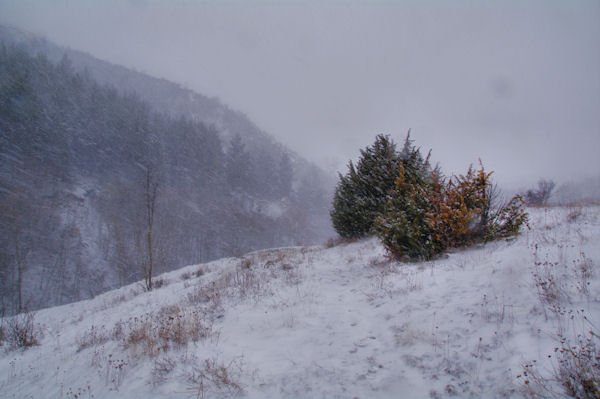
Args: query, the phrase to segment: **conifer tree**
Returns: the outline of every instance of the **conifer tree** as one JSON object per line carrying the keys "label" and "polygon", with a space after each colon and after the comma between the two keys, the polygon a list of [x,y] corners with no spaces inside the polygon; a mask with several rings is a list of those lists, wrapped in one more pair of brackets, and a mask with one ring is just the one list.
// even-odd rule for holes
{"label": "conifer tree", "polygon": [[226,153],[225,172],[226,178],[228,183],[232,189],[242,191],[249,191],[252,189],[251,166],[250,154],[246,151],[245,146],[240,135],[235,135],[232,139],[229,147]]}
{"label": "conifer tree", "polygon": [[276,181],[275,182],[276,186],[275,191],[276,198],[282,198],[291,196],[292,190],[293,177],[294,175],[293,168],[291,160],[288,154],[284,153],[281,158],[277,168],[277,172],[275,176]]}
{"label": "conifer tree", "polygon": [[348,174],[339,176],[340,180],[335,191],[333,203],[333,209],[330,214],[335,229],[342,238],[356,238],[363,237],[371,233],[375,217],[382,212],[389,192],[392,188],[399,170],[400,162],[395,143],[387,135],[378,135],[373,145],[361,150],[361,156],[355,167],[351,161],[348,166]]}
{"label": "conifer tree", "polygon": [[415,260],[429,258],[437,251],[432,240],[432,229],[426,221],[427,211],[430,207],[430,195],[434,187],[433,172],[429,164],[429,155],[425,158],[421,155],[420,150],[413,145],[409,132],[405,141],[403,149],[399,155],[400,161],[397,176],[383,211],[375,220],[375,232],[395,258]]}

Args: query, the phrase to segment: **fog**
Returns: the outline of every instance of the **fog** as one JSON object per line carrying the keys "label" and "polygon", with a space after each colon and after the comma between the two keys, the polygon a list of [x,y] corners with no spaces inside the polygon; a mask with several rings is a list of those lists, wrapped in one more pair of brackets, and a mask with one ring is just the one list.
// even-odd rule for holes
{"label": "fog", "polygon": [[331,171],[344,171],[348,160],[357,158],[359,149],[371,143],[378,133],[390,134],[400,143],[410,127],[415,142],[425,150],[432,149],[432,158],[448,173],[459,173],[481,158],[488,169],[496,170],[496,181],[511,186],[530,185],[542,176],[559,182],[598,175],[600,167],[600,1],[531,1],[527,2],[461,1],[371,1],[282,2],[266,1],[54,1],[0,0],[0,23],[47,36],[51,40],[108,61],[171,80],[203,94],[217,97],[234,109],[244,112],[261,128],[303,156]]}

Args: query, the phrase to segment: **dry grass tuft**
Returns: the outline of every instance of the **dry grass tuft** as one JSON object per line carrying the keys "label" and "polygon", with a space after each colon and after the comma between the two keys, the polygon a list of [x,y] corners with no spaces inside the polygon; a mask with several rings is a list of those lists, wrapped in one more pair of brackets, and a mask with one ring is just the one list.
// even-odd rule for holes
{"label": "dry grass tuft", "polygon": [[592,260],[586,257],[583,251],[571,262],[567,261],[565,253],[561,250],[558,261],[538,261],[536,252],[533,273],[533,280],[537,290],[539,300],[547,317],[553,319],[557,329],[553,336],[557,337],[553,353],[546,355],[549,366],[543,367],[535,360],[524,364],[522,373],[517,377],[521,383],[523,393],[530,398],[559,398],[570,397],[580,399],[600,399],[600,336],[597,328],[582,308],[593,300],[590,296],[590,280],[593,276],[594,266]]}
{"label": "dry grass tuft", "polygon": [[81,351],[88,348],[97,346],[106,343],[109,339],[109,334],[106,330],[104,326],[99,327],[92,325],[90,329],[85,332],[80,337],[76,338],[77,348],[77,352]]}
{"label": "dry grass tuft", "polygon": [[214,333],[212,323],[206,320],[205,314],[195,309],[181,309],[177,306],[167,306],[155,313],[148,313],[140,317],[134,317],[124,322],[118,323],[113,331],[113,336],[122,341],[124,347],[129,348],[136,354],[154,357],[173,348],[181,348],[191,342],[195,342],[209,337]]}

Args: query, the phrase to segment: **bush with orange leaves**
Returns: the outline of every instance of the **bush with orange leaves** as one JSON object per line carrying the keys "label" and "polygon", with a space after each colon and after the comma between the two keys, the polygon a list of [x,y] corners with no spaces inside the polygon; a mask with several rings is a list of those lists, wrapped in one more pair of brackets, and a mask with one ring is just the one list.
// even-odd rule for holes
{"label": "bush with orange leaves", "polygon": [[[417,173],[407,165],[402,165],[393,190],[390,193],[384,212],[376,219],[375,228],[377,234],[393,257],[402,260],[427,260],[433,258],[447,249],[468,246],[473,244],[517,235],[522,225],[527,224],[527,214],[523,208],[524,202],[520,196],[513,197],[507,204],[495,204],[498,200],[498,193],[491,181],[492,172],[486,172],[480,161],[480,170],[474,170],[471,166],[466,174],[445,179],[437,167],[434,171],[430,167],[426,173]],[[418,155],[418,149],[411,149]]]}
{"label": "bush with orange leaves", "polygon": [[483,168],[476,172],[470,167],[467,174],[452,178],[446,182],[440,177],[434,175],[433,189],[429,195],[429,201],[430,205],[426,220],[432,231],[432,239],[442,248],[457,247],[467,245],[481,237],[485,237],[488,229],[490,202],[489,190],[491,173],[486,173]]}

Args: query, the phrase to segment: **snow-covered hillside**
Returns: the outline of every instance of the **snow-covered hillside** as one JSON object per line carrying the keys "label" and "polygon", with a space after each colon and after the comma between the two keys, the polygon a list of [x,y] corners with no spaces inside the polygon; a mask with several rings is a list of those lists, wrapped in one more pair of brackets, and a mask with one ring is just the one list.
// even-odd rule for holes
{"label": "snow-covered hillside", "polygon": [[[37,312],[34,321],[40,344],[25,350],[11,348],[7,341],[0,350],[0,390],[2,398],[218,398],[239,396],[251,398],[372,398],[523,397],[525,391],[555,390],[560,397],[562,386],[547,380],[559,371],[560,333],[568,345],[578,348],[577,334],[590,338],[591,346],[599,344],[597,336],[587,336],[600,325],[600,207],[530,209],[530,229],[513,241],[494,242],[481,247],[456,252],[443,259],[425,263],[400,264],[388,261],[380,243],[374,239],[330,247],[284,248],[251,253],[242,258],[231,258],[188,267],[158,277],[163,286],[147,293],[139,283],[78,303]],[[14,320],[3,321],[5,336]]]}

